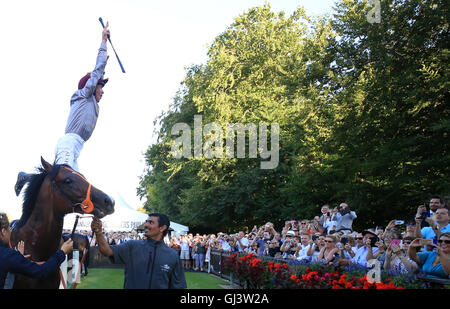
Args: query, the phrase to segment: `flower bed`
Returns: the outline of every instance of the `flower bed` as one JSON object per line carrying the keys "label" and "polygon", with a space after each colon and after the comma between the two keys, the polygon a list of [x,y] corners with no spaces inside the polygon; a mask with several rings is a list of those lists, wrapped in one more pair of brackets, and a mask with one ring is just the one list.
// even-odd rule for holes
{"label": "flower bed", "polygon": [[377,283],[368,281],[367,274],[368,269],[364,267],[353,266],[349,267],[331,266],[318,263],[314,264],[306,264],[295,261],[290,262],[284,261],[274,261],[267,258],[260,258],[252,254],[244,255],[232,254],[225,261],[225,270],[230,272],[237,279],[242,283],[246,283],[248,288],[281,289],[391,289],[420,288],[423,284],[417,281],[415,277],[410,274],[403,274],[383,271],[381,277],[381,282]]}

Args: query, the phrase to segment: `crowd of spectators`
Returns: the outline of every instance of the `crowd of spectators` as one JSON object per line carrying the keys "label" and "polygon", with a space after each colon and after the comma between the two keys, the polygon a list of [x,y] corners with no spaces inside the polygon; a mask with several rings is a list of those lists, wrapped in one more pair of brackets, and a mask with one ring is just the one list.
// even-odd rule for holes
{"label": "crowd of spectators", "polygon": [[450,274],[450,220],[448,208],[443,199],[434,196],[430,201],[428,211],[425,205],[419,206],[416,213],[411,215],[409,220],[391,220],[386,227],[378,226],[361,231],[353,231],[353,222],[358,216],[345,202],[334,208],[324,205],[320,214],[311,219],[295,219],[287,220],[281,230],[276,230],[273,223],[269,222],[260,227],[256,226],[248,233],[241,231],[229,234],[221,232],[207,235],[192,234],[172,236],[168,245],[180,252],[180,256],[186,270],[205,270],[205,264],[210,258],[210,250],[218,250],[224,253],[252,253],[259,256],[267,256],[275,259],[294,260],[307,263],[323,263],[337,265],[348,265],[355,264],[367,267],[370,260],[377,259],[384,270],[396,270],[401,273],[421,271],[430,277],[448,279]]}
{"label": "crowd of spectators", "polygon": [[[379,261],[382,269],[386,270],[393,269],[401,273],[421,271],[431,277],[449,279],[450,269],[450,220],[448,207],[443,199],[436,197],[431,197],[428,211],[425,205],[418,206],[416,214],[412,214],[410,220],[391,220],[386,227],[378,226],[361,231],[354,231],[352,222],[357,219],[357,214],[344,202],[333,208],[325,204],[321,209],[321,213],[311,219],[292,219],[285,221],[284,226],[277,230],[272,222],[268,222],[261,226],[254,226],[250,232],[238,231],[237,233],[197,234],[187,233],[183,235],[174,235],[166,237],[166,243],[179,253],[183,268],[187,271],[206,271],[213,250],[231,254],[236,252],[247,253],[274,258],[309,263],[323,263],[337,265],[348,265],[355,264],[368,267],[368,261],[375,259]],[[136,232],[105,234],[109,244],[118,244],[131,239],[143,239],[144,235]],[[91,246],[97,244],[89,232],[85,232],[91,241]]]}
{"label": "crowd of spectators", "polygon": [[[138,233],[137,231],[123,232],[111,232],[105,231],[104,234],[107,241],[109,245],[116,245],[131,240],[141,240],[145,239],[143,233]],[[90,246],[97,246],[96,235],[90,231],[86,230],[76,231],[80,234],[88,237]],[[63,234],[69,234],[72,232],[69,230],[63,230]]]}

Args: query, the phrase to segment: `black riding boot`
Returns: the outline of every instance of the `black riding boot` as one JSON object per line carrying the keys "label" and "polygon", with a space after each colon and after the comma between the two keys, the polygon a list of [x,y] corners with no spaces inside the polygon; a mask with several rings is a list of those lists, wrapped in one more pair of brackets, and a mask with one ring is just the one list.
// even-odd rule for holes
{"label": "black riding boot", "polygon": [[17,197],[20,193],[23,187],[29,180],[31,176],[31,174],[28,174],[23,172],[19,172],[16,183],[14,189]]}

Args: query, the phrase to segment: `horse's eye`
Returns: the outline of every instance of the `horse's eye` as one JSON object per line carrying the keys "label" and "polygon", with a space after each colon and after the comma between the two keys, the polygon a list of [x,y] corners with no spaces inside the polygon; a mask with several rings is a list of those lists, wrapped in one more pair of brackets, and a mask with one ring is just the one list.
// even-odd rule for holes
{"label": "horse's eye", "polygon": [[71,184],[72,182],[73,181],[69,178],[67,178],[64,180],[64,184]]}

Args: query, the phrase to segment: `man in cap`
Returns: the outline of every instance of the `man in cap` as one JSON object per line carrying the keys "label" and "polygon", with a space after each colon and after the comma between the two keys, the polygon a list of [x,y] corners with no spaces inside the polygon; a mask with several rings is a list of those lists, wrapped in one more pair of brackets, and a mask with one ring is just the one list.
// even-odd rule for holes
{"label": "man in cap", "polygon": [[[95,128],[99,112],[99,102],[103,95],[103,88],[108,81],[104,76],[105,67],[108,59],[106,42],[110,32],[108,28],[108,22],[102,32],[102,41],[97,57],[95,69],[91,72],[82,77],[78,84],[78,90],[72,95],[70,103],[70,111],[65,131],[65,135],[59,139],[55,149],[55,164],[65,164],[77,171],[79,171],[77,161],[84,144],[91,136]],[[21,190],[30,177],[28,173],[19,172],[15,188],[15,192],[18,197]]]}

